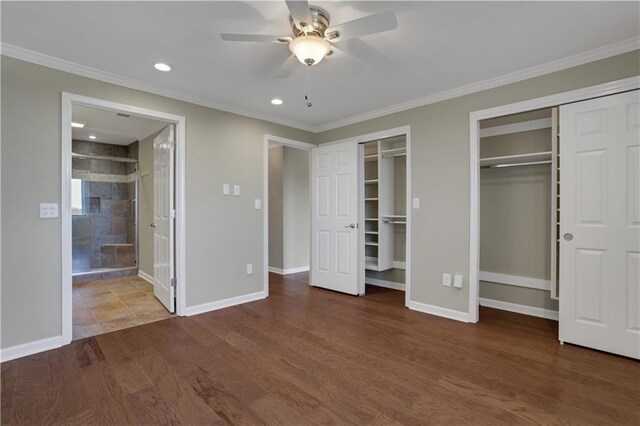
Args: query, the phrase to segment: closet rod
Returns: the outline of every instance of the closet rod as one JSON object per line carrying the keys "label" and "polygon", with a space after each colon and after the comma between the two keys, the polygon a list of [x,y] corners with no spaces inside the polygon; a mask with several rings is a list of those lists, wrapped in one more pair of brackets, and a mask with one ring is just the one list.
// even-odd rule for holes
{"label": "closet rod", "polygon": [[482,169],[499,168],[513,167],[522,166],[536,165],[545,164],[551,164],[552,160],[547,160],[543,161],[537,161],[531,162],[515,163],[499,164],[493,165],[483,166],[479,167]]}

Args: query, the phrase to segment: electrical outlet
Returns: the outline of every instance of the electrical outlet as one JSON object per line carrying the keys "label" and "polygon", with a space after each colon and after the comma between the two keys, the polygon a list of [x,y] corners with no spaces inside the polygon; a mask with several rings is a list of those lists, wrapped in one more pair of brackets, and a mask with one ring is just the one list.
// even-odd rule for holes
{"label": "electrical outlet", "polygon": [[253,265],[251,264],[247,264],[246,267],[246,274],[248,275],[252,275],[253,273]]}
{"label": "electrical outlet", "polygon": [[462,288],[463,286],[463,275],[459,274],[455,274],[454,276],[454,280],[453,284],[455,288]]}
{"label": "electrical outlet", "polygon": [[452,275],[448,273],[443,273],[442,276],[442,285],[445,286],[451,287],[452,283]]}
{"label": "electrical outlet", "polygon": [[230,185],[228,184],[223,184],[223,195],[230,195]]}
{"label": "electrical outlet", "polygon": [[236,196],[240,196],[240,185],[234,185],[233,190],[233,195]]}
{"label": "electrical outlet", "polygon": [[420,207],[420,199],[416,197],[412,199],[412,205],[413,209],[419,209]]}
{"label": "electrical outlet", "polygon": [[58,204],[54,203],[40,203],[39,208],[39,217],[42,218],[57,218],[58,216]]}
{"label": "electrical outlet", "polygon": [[254,203],[255,209],[261,209],[261,199],[255,199]]}

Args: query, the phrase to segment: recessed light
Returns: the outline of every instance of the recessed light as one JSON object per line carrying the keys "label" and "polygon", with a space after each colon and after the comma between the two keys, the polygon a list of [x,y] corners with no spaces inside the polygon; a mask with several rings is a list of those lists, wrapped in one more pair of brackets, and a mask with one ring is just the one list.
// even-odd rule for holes
{"label": "recessed light", "polygon": [[72,122],[71,125],[72,127],[77,128],[84,128],[86,124],[77,122]]}
{"label": "recessed light", "polygon": [[275,98],[271,100],[271,104],[276,105],[281,105],[283,104],[283,100],[278,98]]}
{"label": "recessed light", "polygon": [[94,135],[89,135],[89,139],[95,140],[96,138],[96,136]]}
{"label": "recessed light", "polygon": [[157,63],[154,65],[155,69],[156,69],[160,71],[167,72],[172,70],[171,66],[167,65],[169,64],[161,63]]}

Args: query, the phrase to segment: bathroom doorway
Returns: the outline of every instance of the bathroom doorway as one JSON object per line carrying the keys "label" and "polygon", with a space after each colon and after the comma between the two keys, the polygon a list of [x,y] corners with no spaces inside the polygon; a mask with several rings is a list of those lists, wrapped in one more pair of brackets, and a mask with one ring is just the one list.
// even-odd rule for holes
{"label": "bathroom doorway", "polygon": [[[67,341],[79,339],[167,318],[175,312],[176,257],[174,253],[176,246],[175,170],[176,126],[175,122],[130,113],[125,110],[71,103],[70,150],[67,162],[70,166],[69,186],[67,210],[63,201],[63,217],[68,216],[70,227],[71,328]],[[67,313],[63,302],[63,325]]]}

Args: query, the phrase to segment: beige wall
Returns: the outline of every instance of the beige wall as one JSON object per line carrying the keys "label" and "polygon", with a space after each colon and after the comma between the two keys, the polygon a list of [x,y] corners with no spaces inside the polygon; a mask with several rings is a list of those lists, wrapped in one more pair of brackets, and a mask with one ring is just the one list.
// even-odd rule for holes
{"label": "beige wall", "polygon": [[[469,223],[469,116],[470,112],[630,77],[640,74],[639,51],[635,51],[528,80],[397,113],[325,132],[315,138],[318,144],[411,124],[412,150],[412,196],[421,198],[421,209],[413,211],[412,300],[468,313]],[[441,272],[462,273],[465,277],[463,290],[441,286]]]}
{"label": "beige wall", "polygon": [[153,229],[150,225],[153,223],[154,203],[154,155],[153,144],[154,138],[163,131],[161,130],[139,142],[138,173],[139,171],[138,192],[138,254],[139,270],[154,277],[153,258]]}
{"label": "beige wall", "polygon": [[[187,307],[261,291],[263,286],[262,265],[263,254],[262,233],[262,211],[253,208],[254,198],[262,198],[263,140],[265,133],[302,141],[311,141],[313,137],[309,133],[102,82],[43,67],[3,56],[1,66],[2,172],[2,275],[1,300],[2,348],[61,335],[61,219],[43,220],[38,218],[38,202],[61,202],[61,164],[60,93],[64,91],[170,113],[186,117],[186,253]],[[240,184],[242,197],[222,196],[222,183]],[[248,277],[244,271],[247,263],[254,264],[254,274]]]}
{"label": "beige wall", "polygon": [[269,148],[269,189],[269,201],[268,205],[269,215],[269,266],[275,268],[284,269],[283,254],[284,256],[283,243],[283,175],[283,156],[284,150],[282,146],[278,146]]}
{"label": "beige wall", "polygon": [[310,196],[309,151],[287,147],[283,147],[283,174],[282,178],[283,196],[283,269],[306,267],[310,266]]}

